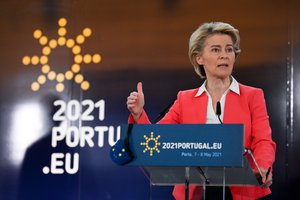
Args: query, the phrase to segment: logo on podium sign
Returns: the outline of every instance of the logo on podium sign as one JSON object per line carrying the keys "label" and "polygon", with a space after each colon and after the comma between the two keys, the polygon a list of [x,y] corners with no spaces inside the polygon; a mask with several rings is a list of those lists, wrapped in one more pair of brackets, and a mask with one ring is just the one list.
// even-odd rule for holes
{"label": "logo on podium sign", "polygon": [[145,150],[144,148],[143,153],[147,153],[145,152],[149,151],[149,155],[152,156],[153,156],[153,152],[161,153],[160,152],[160,151],[158,147],[162,144],[158,141],[161,136],[159,135],[156,137],[154,137],[154,133],[152,131],[150,134],[150,138],[145,135],[144,136],[145,142],[141,142],[140,144],[141,146],[145,146]]}

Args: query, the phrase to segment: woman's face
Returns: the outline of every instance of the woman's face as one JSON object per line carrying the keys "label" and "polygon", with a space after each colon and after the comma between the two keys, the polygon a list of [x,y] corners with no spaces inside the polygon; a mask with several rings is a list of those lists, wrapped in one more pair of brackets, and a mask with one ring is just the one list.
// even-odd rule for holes
{"label": "woman's face", "polygon": [[214,34],[209,36],[208,36],[204,44],[204,48],[202,52],[196,57],[196,60],[199,65],[203,65],[206,75],[207,79],[213,78],[224,79],[229,77],[232,73],[233,67],[235,60],[235,55],[232,38],[228,35],[224,34]]}

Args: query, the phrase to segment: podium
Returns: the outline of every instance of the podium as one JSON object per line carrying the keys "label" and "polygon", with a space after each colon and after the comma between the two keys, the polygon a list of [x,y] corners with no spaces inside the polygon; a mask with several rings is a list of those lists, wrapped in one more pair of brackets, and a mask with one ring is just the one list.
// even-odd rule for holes
{"label": "podium", "polygon": [[258,177],[254,171],[260,172],[259,168],[251,151],[244,148],[244,126],[241,124],[162,124],[146,125],[132,124],[121,127],[121,137],[126,141],[133,156],[133,160],[125,165],[131,166],[141,166],[152,186],[162,186],[185,185],[186,190],[185,195],[187,200],[189,185],[196,185],[203,186],[205,200],[205,188],[209,186],[219,186],[223,187],[223,199],[225,196],[225,186],[240,186],[259,185]]}

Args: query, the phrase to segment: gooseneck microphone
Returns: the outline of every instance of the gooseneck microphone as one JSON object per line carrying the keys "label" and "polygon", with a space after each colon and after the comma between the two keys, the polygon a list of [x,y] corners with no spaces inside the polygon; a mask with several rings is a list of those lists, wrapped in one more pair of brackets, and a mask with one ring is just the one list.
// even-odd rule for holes
{"label": "gooseneck microphone", "polygon": [[221,111],[221,104],[218,100],[216,107],[216,114],[221,124],[223,124],[222,120],[220,119]]}

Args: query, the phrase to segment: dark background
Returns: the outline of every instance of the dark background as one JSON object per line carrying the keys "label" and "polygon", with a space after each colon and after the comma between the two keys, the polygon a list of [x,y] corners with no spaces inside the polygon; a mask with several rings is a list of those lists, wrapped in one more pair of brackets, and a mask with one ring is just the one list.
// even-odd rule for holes
{"label": "dark background", "polygon": [[[0,155],[0,199],[14,200],[28,197],[40,199],[148,199],[149,194],[155,199],[171,199],[171,187],[150,187],[149,182],[140,169],[132,167],[119,167],[113,164],[108,156],[109,145],[106,138],[104,147],[82,148],[69,149],[62,145],[59,152],[80,151],[80,172],[75,175],[49,176],[41,175],[39,170],[50,160],[50,155],[53,149],[49,148],[49,138],[50,122],[40,117],[45,109],[37,106],[45,106],[44,97],[50,94],[58,95],[65,100],[76,99],[91,99],[95,102],[101,99],[105,100],[105,120],[101,122],[95,121],[90,123],[91,126],[107,125],[116,127],[127,122],[128,112],[126,108],[126,99],[129,92],[136,89],[136,82],[143,81],[146,102],[145,108],[152,120],[171,102],[175,99],[178,91],[200,86],[202,81],[194,72],[187,55],[189,35],[201,24],[208,21],[222,21],[230,23],[240,31],[242,52],[238,58],[233,75],[241,83],[259,87],[264,90],[274,140],[277,144],[276,161],[274,167],[271,199],[284,199],[295,194],[300,180],[299,166],[300,142],[299,112],[300,92],[299,84],[300,68],[300,45],[299,40],[300,20],[300,3],[296,0],[283,1],[275,0],[255,1],[241,0],[218,1],[148,0],[142,1],[132,0],[128,1],[114,0],[107,1],[89,0],[12,0],[0,2]],[[22,65],[23,56],[41,55],[41,47],[32,34],[39,27],[48,38],[57,38],[57,20],[63,16],[68,20],[67,29],[67,37],[74,38],[86,27],[90,27],[94,33],[82,45],[82,54],[91,53],[99,53],[103,60],[97,64],[81,64],[81,72],[91,85],[89,91],[81,91],[78,85],[71,81],[65,83],[65,90],[61,93],[56,92],[54,82],[48,82],[37,92],[31,91],[30,86],[40,74],[40,65]],[[74,55],[68,50],[62,48],[48,57],[53,65],[70,66]]]}

